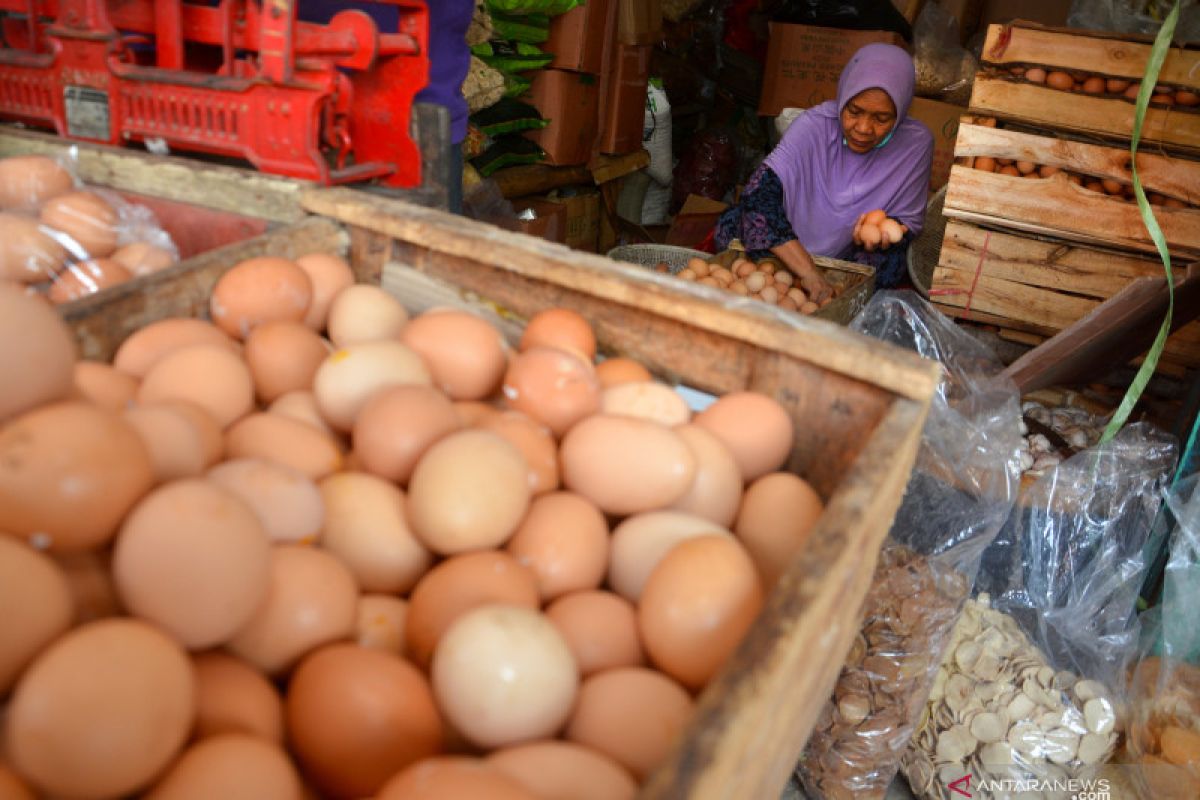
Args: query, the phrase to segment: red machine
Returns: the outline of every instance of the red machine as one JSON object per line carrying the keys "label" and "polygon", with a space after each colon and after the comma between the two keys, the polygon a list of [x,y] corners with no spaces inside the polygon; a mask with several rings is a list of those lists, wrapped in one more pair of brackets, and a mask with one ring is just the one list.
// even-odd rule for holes
{"label": "red machine", "polygon": [[161,138],[173,149],[245,159],[263,171],[331,184],[378,178],[391,187],[412,187],[421,183],[419,150],[408,133],[413,97],[427,83],[428,14],[423,0],[374,0],[397,8],[400,20],[397,31],[380,32],[371,16],[355,9],[339,12],[326,26],[297,21],[295,0],[0,0],[0,117],[55,129],[60,135],[115,145]]}

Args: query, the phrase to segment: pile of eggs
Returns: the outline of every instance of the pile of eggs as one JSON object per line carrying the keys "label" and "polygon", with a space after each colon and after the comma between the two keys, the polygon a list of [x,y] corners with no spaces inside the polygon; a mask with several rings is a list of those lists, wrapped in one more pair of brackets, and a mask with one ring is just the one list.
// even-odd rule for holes
{"label": "pile of eggs", "polygon": [[55,304],[68,302],[134,278],[164,269],[177,261],[175,252],[148,241],[134,241],[122,244],[122,222],[119,210],[97,193],[79,188],[70,172],[56,161],[44,156],[25,156],[0,159],[0,284],[15,283],[42,292]]}
{"label": "pile of eggs", "polygon": [[515,351],[488,322],[462,310],[439,308],[414,316],[381,288],[354,283],[351,269],[338,258],[318,253],[292,261],[267,257],[241,262],[222,276],[211,295],[210,320],[167,318],[130,335],[109,363],[77,361],[71,333],[43,299],[0,285],[0,608],[0,796],[94,798],[380,798],[386,800],[626,799],[667,756],[692,716],[697,696],[732,653],[822,513],[822,500],[803,479],[782,469],[795,439],[792,420],[777,400],[751,391],[726,394],[698,413],[635,361],[615,356],[596,363],[596,339],[586,320],[570,310],[550,309],[532,317]]}
{"label": "pile of eggs", "polygon": [[[769,259],[765,259],[757,263],[750,258],[738,257],[726,266],[719,261],[708,261],[699,257],[692,257],[684,268],[673,274],[679,279],[725,290],[733,294],[765,302],[783,309],[811,315],[832,301],[833,297],[827,298],[819,304],[810,300],[791,272]],[[665,261],[655,265],[655,271],[664,274],[670,274],[670,267]]]}
{"label": "pile of eggs", "polygon": [[856,234],[856,241],[869,251],[877,249],[885,249],[900,242],[903,238],[907,230],[898,220],[888,217],[885,211],[881,209],[877,209],[865,214]]}
{"label": "pile of eggs", "polygon": [[[1121,97],[1135,101],[1141,89],[1141,82],[1124,78],[1115,78],[1078,71],[1049,70],[1039,67],[1014,66],[1008,69],[1009,74],[1026,82],[1042,85],[1058,90],[1098,96]],[[1193,88],[1177,87],[1161,84],[1155,86],[1150,100],[1151,104],[1170,107],[1190,108],[1200,105],[1200,95]]]}

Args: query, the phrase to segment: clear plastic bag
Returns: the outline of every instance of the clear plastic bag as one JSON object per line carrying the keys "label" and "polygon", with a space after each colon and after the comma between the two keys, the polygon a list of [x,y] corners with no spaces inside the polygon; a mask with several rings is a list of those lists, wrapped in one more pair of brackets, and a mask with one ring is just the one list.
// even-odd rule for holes
{"label": "clear plastic bag", "polygon": [[904,772],[917,797],[951,798],[967,780],[975,797],[1004,798],[1026,792],[1045,797],[1070,796],[1064,787],[1074,780],[1077,791],[1087,791],[1117,744],[1121,716],[1118,690],[1127,665],[1137,650],[1138,627],[1134,611],[1144,567],[1143,551],[1155,520],[1161,488],[1175,464],[1175,442],[1149,425],[1128,426],[1111,441],[1079,453],[1048,472],[1023,493],[1017,509],[984,556],[977,583],[979,591],[956,626],[917,733],[904,756]]}
{"label": "clear plastic bag", "polygon": [[922,9],[914,27],[914,61],[916,72],[916,91],[918,95],[962,105],[968,104],[978,64],[976,58],[959,44],[960,28],[958,20],[937,2],[929,2]]}
{"label": "clear plastic bag", "polygon": [[1200,605],[1200,490],[1200,474],[1180,482],[1167,495],[1167,504],[1175,523],[1165,572],[1162,604],[1152,610],[1159,621],[1151,649],[1131,673],[1128,729],[1125,748],[1135,765],[1133,780],[1141,798],[1158,800],[1190,800],[1200,796],[1200,627],[1194,614]]}
{"label": "clear plastic bag", "polygon": [[[1073,0],[1067,20],[1068,27],[1080,29],[1155,35],[1173,5],[1175,0]],[[1194,41],[1200,37],[1200,4],[1193,0],[1185,0],[1181,5],[1181,14],[1175,37],[1177,41]]]}
{"label": "clear plastic bag", "polygon": [[994,355],[913,292],[879,292],[852,323],[851,328],[941,362],[946,376],[935,395],[910,482],[884,548],[864,610],[863,627],[799,765],[798,775],[811,797],[883,798],[900,766],[900,758],[915,729],[958,614],[969,593],[983,552],[1012,511],[1017,484],[1020,410],[1015,385],[997,377],[1004,367]]}

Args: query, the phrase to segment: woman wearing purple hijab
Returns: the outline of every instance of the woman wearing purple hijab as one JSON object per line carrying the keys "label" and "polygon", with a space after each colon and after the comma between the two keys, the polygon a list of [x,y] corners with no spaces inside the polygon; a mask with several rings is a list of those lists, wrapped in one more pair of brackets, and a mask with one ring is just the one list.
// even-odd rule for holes
{"label": "woman wearing purple hijab", "polygon": [[[714,236],[718,251],[726,249],[733,239],[739,239],[753,258],[774,256],[796,275],[809,298],[819,303],[831,296],[832,290],[815,268],[812,256],[821,255],[875,265],[877,285],[884,287],[896,285],[903,273],[903,256],[908,244],[922,230],[934,144],[931,132],[921,123],[907,117],[916,79],[912,59],[902,48],[885,44],[869,44],[857,51],[839,78],[837,98],[807,110],[791,124],[777,147],[750,178],[738,205],[724,213],[718,223]],[[864,214],[879,208],[908,228],[903,240],[882,252],[868,252],[857,240],[857,228]]]}

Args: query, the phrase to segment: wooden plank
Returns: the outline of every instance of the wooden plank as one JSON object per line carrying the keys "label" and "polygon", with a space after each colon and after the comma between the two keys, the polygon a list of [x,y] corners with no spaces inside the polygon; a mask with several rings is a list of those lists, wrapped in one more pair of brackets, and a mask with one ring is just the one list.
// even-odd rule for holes
{"label": "wooden plank", "polygon": [[[1072,183],[1061,172],[1049,178],[1028,179],[981,171],[962,166],[953,166],[943,212],[948,217],[1089,243],[1153,253],[1157,251],[1140,217],[1123,200],[1089,191]],[[1154,213],[1173,256],[1189,259],[1200,257],[1200,210],[1154,207]]]}
{"label": "wooden plank", "polygon": [[[980,73],[976,76],[970,103],[973,112],[1113,139],[1127,140],[1131,137],[1135,111],[1133,101],[1060,91],[1044,86]],[[1157,143],[1193,154],[1200,154],[1200,117],[1195,110],[1147,108],[1142,131],[1143,145]]]}
{"label": "wooden plank", "polygon": [[[467,288],[483,280],[488,286],[520,277],[593,297],[598,307],[616,306],[646,312],[676,324],[785,353],[834,374],[868,383],[917,400],[936,382],[936,370],[914,354],[900,352],[823,321],[804,318],[783,320],[761,309],[734,310],[714,305],[707,296],[681,282],[663,282],[639,268],[490,226],[397,201],[384,202],[343,188],[317,189],[303,194],[302,203],[307,210],[387,235],[397,240],[398,260],[419,252],[425,260],[455,262]],[[482,265],[496,277],[478,278]],[[700,354],[703,359],[716,360],[720,354]],[[409,244],[410,254],[398,252],[403,243]],[[683,341],[681,351],[693,345]]]}
{"label": "wooden plank", "polygon": [[286,223],[297,221],[305,216],[297,201],[302,189],[315,185],[309,182],[171,156],[152,156],[143,152],[61,139],[52,135],[4,127],[0,131],[0,157],[35,154],[61,158],[73,149],[78,153],[77,174],[86,182],[188,203],[194,205]]}
{"label": "wooden plank", "polygon": [[939,267],[974,274],[984,259],[982,270],[991,277],[1101,299],[1108,298],[1136,278],[1162,274],[1163,268],[1160,262],[1112,252],[985,229],[956,220],[947,220]]}
{"label": "wooden plank", "polygon": [[346,253],[347,236],[339,226],[328,220],[312,217],[280,232],[274,232],[223,247],[181,262],[163,271],[118,285],[60,307],[61,314],[77,333],[83,358],[109,360],[127,336],[151,322],[168,317],[206,317],[211,289],[222,274],[241,260],[264,255],[292,258],[312,252]]}
{"label": "wooden plank", "polygon": [[616,155],[597,154],[588,166],[595,184],[601,185],[624,177],[648,166],[650,162],[649,154],[644,148],[632,153]]}
{"label": "wooden plank", "polygon": [[[1152,47],[1144,41],[1134,41],[1130,37],[1116,38],[1076,31],[1068,32],[1015,25],[989,25],[982,54],[982,63],[1000,65],[1036,65],[1140,81],[1144,75]],[[1200,85],[1200,50],[1172,47],[1164,62],[1159,79],[1160,83],[1195,87]]]}
{"label": "wooden plank", "polygon": [[1013,281],[982,275],[976,280],[971,273],[937,267],[934,273],[932,288],[938,301],[945,305],[971,309],[1010,320],[1023,322],[1060,331],[1088,313],[1099,303],[1095,300],[1067,295]]}
{"label": "wooden plank", "polygon": [[[986,156],[1028,161],[1090,175],[1099,178],[1110,178],[1126,184],[1132,184],[1131,158],[1128,147],[1118,148],[1093,145],[1047,136],[974,125],[960,125],[955,148],[956,157]],[[1200,203],[1200,162],[1160,155],[1140,150],[1137,157],[1138,174],[1147,192],[1155,192],[1191,203]],[[1130,216],[1138,217],[1136,203],[1126,202]],[[1195,224],[1200,226],[1200,210],[1192,209]]]}

